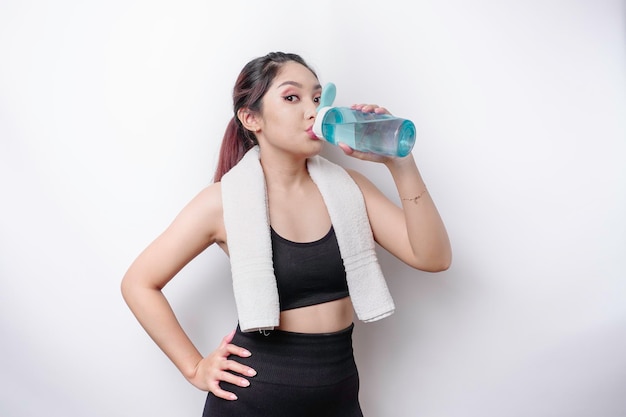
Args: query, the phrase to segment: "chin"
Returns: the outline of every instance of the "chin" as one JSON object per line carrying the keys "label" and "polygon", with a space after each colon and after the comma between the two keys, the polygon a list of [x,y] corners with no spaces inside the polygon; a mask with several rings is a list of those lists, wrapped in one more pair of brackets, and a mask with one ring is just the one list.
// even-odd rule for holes
{"label": "chin", "polygon": [[322,149],[322,147],[318,145],[310,145],[306,146],[303,146],[295,148],[295,147],[290,150],[293,154],[303,158],[309,158],[320,154]]}
{"label": "chin", "polygon": [[311,140],[311,145],[310,147],[313,151],[315,155],[320,153],[322,151],[323,147],[323,142],[320,140],[313,140],[312,142]]}

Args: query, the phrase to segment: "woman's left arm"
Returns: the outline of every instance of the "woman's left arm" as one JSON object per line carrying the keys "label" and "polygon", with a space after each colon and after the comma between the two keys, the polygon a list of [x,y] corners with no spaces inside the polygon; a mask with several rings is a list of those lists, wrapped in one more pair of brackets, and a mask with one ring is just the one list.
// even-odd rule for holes
{"label": "woman's left arm", "polygon": [[[407,264],[417,269],[433,272],[438,272],[448,269],[451,263],[451,246],[445,226],[419,171],[412,154],[402,158],[381,157],[377,155],[356,151],[343,144],[339,144],[346,154],[360,159],[383,163],[388,168],[396,186],[401,202],[401,208],[387,198],[374,184],[361,174],[352,170],[348,171],[360,187],[364,196],[369,219],[375,239],[382,247]],[[361,110],[382,113],[388,110],[374,105],[354,105]]]}
{"label": "woman's left arm", "polygon": [[361,174],[351,169],[350,173],[361,189],[363,193],[370,222],[375,240],[385,249],[408,265],[421,270],[435,272],[446,270],[451,264],[451,246],[445,226],[420,174],[411,154],[404,158],[393,158],[385,163],[391,173],[403,205],[399,207],[387,198],[374,184]]}

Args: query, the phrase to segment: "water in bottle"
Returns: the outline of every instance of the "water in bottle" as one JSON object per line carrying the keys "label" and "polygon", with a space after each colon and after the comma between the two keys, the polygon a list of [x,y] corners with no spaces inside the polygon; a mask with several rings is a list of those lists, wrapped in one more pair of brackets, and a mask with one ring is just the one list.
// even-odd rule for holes
{"label": "water in bottle", "polygon": [[327,107],[319,110],[313,130],[317,136],[324,139],[330,143],[336,145],[341,142],[356,150],[390,156],[404,157],[410,153],[415,143],[415,125],[409,120],[400,118],[387,114],[366,113],[346,107]]}

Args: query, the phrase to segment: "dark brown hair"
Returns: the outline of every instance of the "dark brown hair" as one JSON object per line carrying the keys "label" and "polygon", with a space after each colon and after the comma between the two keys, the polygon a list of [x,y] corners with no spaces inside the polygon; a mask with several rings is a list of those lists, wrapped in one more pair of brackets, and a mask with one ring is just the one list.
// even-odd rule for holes
{"label": "dark brown hair", "polygon": [[278,52],[272,52],[264,56],[256,58],[246,64],[240,73],[233,89],[233,105],[234,115],[228,124],[221,145],[219,158],[213,180],[215,182],[220,181],[223,175],[239,162],[246,152],[258,143],[254,133],[244,128],[237,116],[239,109],[246,108],[254,112],[261,112],[262,99],[280,69],[285,63],[293,61],[306,67],[317,77],[312,68],[297,54]]}

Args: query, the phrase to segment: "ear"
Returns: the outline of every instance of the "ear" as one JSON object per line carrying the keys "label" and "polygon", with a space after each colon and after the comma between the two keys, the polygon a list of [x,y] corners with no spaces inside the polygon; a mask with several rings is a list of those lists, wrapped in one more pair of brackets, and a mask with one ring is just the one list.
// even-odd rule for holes
{"label": "ear", "polygon": [[237,116],[244,128],[252,132],[256,133],[260,131],[260,126],[258,118],[256,113],[252,111],[247,108],[240,108],[237,112]]}

